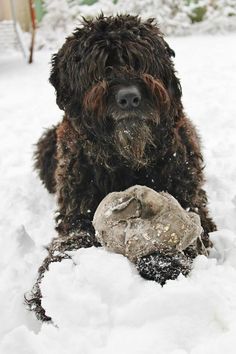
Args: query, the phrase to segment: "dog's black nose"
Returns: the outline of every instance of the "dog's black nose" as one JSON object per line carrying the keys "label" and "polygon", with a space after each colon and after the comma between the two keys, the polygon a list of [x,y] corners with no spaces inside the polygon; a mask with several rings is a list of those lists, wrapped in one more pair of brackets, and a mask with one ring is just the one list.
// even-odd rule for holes
{"label": "dog's black nose", "polygon": [[119,89],[118,93],[117,91],[116,100],[118,105],[121,109],[126,110],[134,108],[136,108],[140,105],[141,99],[141,95],[137,87],[133,86],[128,86],[130,87],[126,87]]}

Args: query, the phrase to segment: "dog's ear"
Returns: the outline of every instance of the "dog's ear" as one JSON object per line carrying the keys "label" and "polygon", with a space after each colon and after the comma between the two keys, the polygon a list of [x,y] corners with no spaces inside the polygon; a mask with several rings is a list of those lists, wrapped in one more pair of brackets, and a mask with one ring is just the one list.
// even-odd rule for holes
{"label": "dog's ear", "polygon": [[172,57],[175,57],[175,53],[174,51],[164,39],[162,34],[161,38],[162,46],[163,46],[168,57],[168,58],[167,62],[170,69],[169,71],[166,71],[167,76],[168,74],[168,79],[166,83],[166,86],[170,95],[172,103],[176,102],[177,106],[182,95],[182,90],[180,82],[177,76],[175,71],[174,66],[172,59]]}
{"label": "dog's ear", "polygon": [[60,109],[63,109],[62,101],[61,96],[60,78],[59,65],[59,54],[54,54],[51,61],[52,67],[49,79],[49,81],[54,87],[56,91],[57,97],[57,103]]}
{"label": "dog's ear", "polygon": [[166,54],[167,60],[165,60],[165,63],[168,63],[168,66],[166,66],[166,70],[164,78],[165,84],[168,90],[171,99],[172,105],[177,106],[178,106],[182,95],[182,90],[181,86],[180,81],[176,75],[176,73],[173,62],[172,57],[175,57],[175,53],[174,51],[164,39],[162,37],[163,44]]}
{"label": "dog's ear", "polygon": [[180,101],[182,94],[182,88],[179,79],[175,76],[171,78],[170,77],[167,88],[171,99],[171,102],[176,105],[179,106]]}
{"label": "dog's ear", "polygon": [[[70,89],[68,86],[68,76],[69,78],[68,68],[65,64],[65,46],[63,46],[59,51],[58,53],[53,55],[52,57],[51,64],[52,66],[49,81],[54,87],[56,91],[56,102],[60,109],[65,110],[65,106],[68,101],[68,97],[70,96]],[[68,60],[69,62],[69,57]]]}
{"label": "dog's ear", "polygon": [[74,92],[78,93],[78,88],[76,82],[78,82],[79,63],[78,48],[78,40],[73,37],[68,37],[65,43],[62,47],[58,52],[58,53],[53,55],[51,62],[52,66],[49,81],[55,88],[57,97],[56,102],[60,109],[64,110],[71,100]]}

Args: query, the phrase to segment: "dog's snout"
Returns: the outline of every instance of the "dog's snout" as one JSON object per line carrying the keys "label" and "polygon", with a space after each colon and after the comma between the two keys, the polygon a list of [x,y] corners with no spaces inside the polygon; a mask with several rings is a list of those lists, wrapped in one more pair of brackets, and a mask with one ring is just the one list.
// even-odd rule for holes
{"label": "dog's snout", "polygon": [[134,108],[137,108],[140,104],[141,100],[141,96],[140,92],[137,87],[133,86],[128,86],[130,87],[125,87],[118,90],[116,97],[116,101],[118,105],[121,109],[126,110]]}

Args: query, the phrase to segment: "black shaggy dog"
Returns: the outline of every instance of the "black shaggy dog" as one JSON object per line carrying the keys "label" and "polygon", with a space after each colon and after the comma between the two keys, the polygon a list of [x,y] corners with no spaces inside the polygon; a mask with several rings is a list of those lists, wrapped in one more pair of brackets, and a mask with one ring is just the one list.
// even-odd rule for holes
{"label": "black shaggy dog", "polygon": [[[64,251],[83,247],[98,246],[91,221],[98,204],[110,192],[123,190],[135,184],[148,186],[157,191],[167,191],[177,199],[182,207],[199,214],[203,228],[202,240],[206,247],[210,246],[208,234],[216,228],[208,214],[206,192],[202,189],[203,181],[203,161],[195,128],[183,111],[180,82],[176,76],[172,59],[174,52],[165,41],[162,34],[152,19],[142,22],[140,18],[126,15],[107,17],[101,16],[95,20],[84,21],[83,26],[75,30],[52,60],[50,83],[56,88],[57,104],[64,113],[63,121],[47,131],[38,142],[35,158],[40,177],[50,193],[56,193],[59,207],[56,226],[59,235],[48,247],[49,255],[39,270],[39,277],[28,302],[40,319],[49,320],[41,305],[40,281],[50,262],[58,261],[68,256]],[[168,279],[173,279],[181,272],[186,275],[186,264],[181,257],[173,260],[160,254],[154,254],[140,260],[136,267],[145,278],[157,280],[162,284]],[[185,253],[186,258],[193,258],[197,253],[187,249]],[[164,268],[160,269],[160,263],[165,264]]]}

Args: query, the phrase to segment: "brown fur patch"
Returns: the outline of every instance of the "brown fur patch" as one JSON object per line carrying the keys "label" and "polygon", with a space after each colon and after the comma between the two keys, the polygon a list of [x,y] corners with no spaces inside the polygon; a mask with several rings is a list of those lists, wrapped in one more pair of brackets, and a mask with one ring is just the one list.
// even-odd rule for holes
{"label": "brown fur patch", "polygon": [[90,112],[94,112],[101,119],[102,119],[104,115],[105,107],[104,97],[107,91],[107,84],[105,80],[99,82],[88,91],[85,95],[83,102],[84,108]]}
{"label": "brown fur patch", "polygon": [[147,74],[143,74],[142,77],[142,78],[149,88],[152,93],[152,94],[154,98],[155,96],[157,103],[159,98],[165,107],[167,110],[170,106],[170,98],[168,92],[161,81],[162,80],[154,79],[155,78],[151,75]]}

